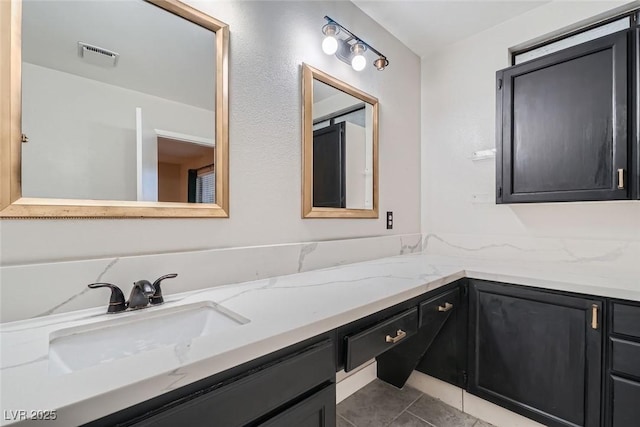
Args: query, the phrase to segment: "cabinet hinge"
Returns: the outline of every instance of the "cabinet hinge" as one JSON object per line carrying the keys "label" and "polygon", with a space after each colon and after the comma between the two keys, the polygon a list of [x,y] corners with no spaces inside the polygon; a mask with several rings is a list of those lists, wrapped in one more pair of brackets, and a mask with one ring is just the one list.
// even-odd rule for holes
{"label": "cabinet hinge", "polygon": [[462,296],[467,296],[468,294],[468,287],[466,283],[465,283],[461,286],[461,290]]}
{"label": "cabinet hinge", "polygon": [[27,135],[23,134],[21,134],[21,142],[24,143],[28,143],[29,139]]}
{"label": "cabinet hinge", "polygon": [[464,386],[466,390],[466,388],[468,385],[468,375],[466,371],[464,371],[462,372],[463,380],[463,386]]}
{"label": "cabinet hinge", "polygon": [[502,197],[502,187],[499,187],[498,190],[498,197]]}
{"label": "cabinet hinge", "polygon": [[502,89],[503,83],[503,79],[498,79],[498,88],[499,90]]}

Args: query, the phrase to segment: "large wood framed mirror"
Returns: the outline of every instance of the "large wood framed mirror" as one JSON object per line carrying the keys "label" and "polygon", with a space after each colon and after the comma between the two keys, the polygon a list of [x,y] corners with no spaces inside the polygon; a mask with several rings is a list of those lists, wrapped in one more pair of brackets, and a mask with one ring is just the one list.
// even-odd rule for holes
{"label": "large wood framed mirror", "polygon": [[378,218],[378,100],[372,96],[304,63],[302,67],[303,93],[303,195],[302,218]]}
{"label": "large wood framed mirror", "polygon": [[228,104],[228,67],[229,29],[226,24],[176,0],[10,1],[0,1],[0,62],[1,124],[0,157],[0,217],[229,217]]}

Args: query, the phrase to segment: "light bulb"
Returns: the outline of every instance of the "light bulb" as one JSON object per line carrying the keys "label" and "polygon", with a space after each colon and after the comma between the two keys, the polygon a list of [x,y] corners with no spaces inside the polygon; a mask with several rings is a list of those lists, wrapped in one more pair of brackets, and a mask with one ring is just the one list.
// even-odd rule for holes
{"label": "light bulb", "polygon": [[323,40],[322,44],[322,48],[325,54],[330,55],[335,54],[338,48],[338,43],[335,37],[329,35]]}
{"label": "light bulb", "polygon": [[352,68],[356,71],[360,71],[364,69],[366,65],[366,59],[363,54],[358,54],[353,57],[351,62],[352,66]]}

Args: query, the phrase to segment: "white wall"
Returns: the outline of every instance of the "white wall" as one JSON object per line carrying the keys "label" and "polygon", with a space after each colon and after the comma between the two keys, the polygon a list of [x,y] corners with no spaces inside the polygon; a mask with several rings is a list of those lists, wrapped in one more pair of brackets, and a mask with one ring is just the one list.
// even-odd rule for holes
{"label": "white wall", "polygon": [[[230,219],[66,220],[2,220],[2,260],[4,264],[35,263],[40,261],[164,252],[216,247],[226,247],[335,239],[391,234],[404,234],[419,231],[419,191],[420,99],[416,89],[420,84],[420,62],[418,57],[350,2],[250,2],[205,2],[189,1],[192,5],[230,25]],[[303,61],[378,97],[380,101],[380,211],[393,210],[395,214],[394,230],[386,231],[384,220],[301,219],[301,65]],[[370,66],[362,72],[355,72],[347,65],[323,53],[320,47],[325,14],[331,16],[355,31],[390,58],[391,64],[383,73]]]}
{"label": "white wall", "polygon": [[[85,285],[99,279],[124,284],[145,276],[150,278],[174,269],[184,279],[171,290],[177,291],[294,272],[302,267],[302,260],[320,244],[306,243],[292,246],[292,252],[280,243],[338,240],[331,248],[331,255],[313,266],[318,267],[418,250],[419,244],[405,235],[420,232],[420,160],[418,154],[420,146],[420,59],[350,2],[271,2],[188,2],[230,25],[230,219],[216,219],[0,220],[0,261],[5,268],[0,270],[2,310],[12,310],[1,319],[8,320],[105,304],[105,294],[87,293]],[[384,216],[378,219],[301,219],[301,65],[303,61],[377,97],[380,103],[380,212],[395,211],[394,230],[386,230]],[[350,28],[390,58],[392,64],[382,73],[370,65],[361,73],[321,51],[322,32],[326,14]],[[128,258],[127,266],[113,268],[120,256],[180,252],[175,258],[159,254],[160,264],[148,264],[138,257]],[[184,251],[228,247],[204,261],[184,262]],[[288,253],[287,264],[263,256],[267,249],[274,254]],[[101,258],[100,262],[86,261],[95,267],[83,267],[84,263],[60,263],[56,261]],[[46,300],[33,307],[32,297],[47,289]],[[352,238],[368,236],[394,236],[393,240],[361,240]],[[234,248],[267,244],[255,251],[238,250]],[[203,270],[194,269],[193,265],[203,265]]]}
{"label": "white wall", "polygon": [[23,63],[23,129],[31,141],[23,146],[23,162],[22,187],[24,197],[37,197],[87,199],[136,200],[136,133],[135,108],[141,106],[143,117],[143,177],[145,188],[150,195],[145,200],[157,200],[157,153],[155,128],[213,138],[215,116],[214,112],[36,65]]}
{"label": "white wall", "polygon": [[[599,263],[618,255],[626,256],[627,268],[635,268],[625,242],[640,240],[640,202],[615,202],[495,205],[495,162],[491,160],[472,162],[469,157],[475,150],[493,148],[495,144],[495,71],[509,66],[509,48],[557,31],[577,22],[602,13],[621,4],[614,2],[567,2],[559,1],[547,4],[448,47],[437,54],[422,59],[422,231],[431,236],[428,249],[438,252],[470,254],[479,248],[495,248],[501,246],[510,250],[509,256],[531,259],[538,248],[549,259],[578,259],[571,251],[582,252]],[[504,257],[506,253],[498,251],[484,251],[486,257]],[[478,195],[478,202],[472,202],[473,195]],[[577,238],[582,243],[574,244]]]}

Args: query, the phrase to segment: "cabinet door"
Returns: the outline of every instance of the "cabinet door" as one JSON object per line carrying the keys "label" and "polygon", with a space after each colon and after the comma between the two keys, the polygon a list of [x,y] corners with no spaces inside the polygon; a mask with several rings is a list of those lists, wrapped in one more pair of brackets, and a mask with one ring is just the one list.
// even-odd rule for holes
{"label": "cabinet door", "polygon": [[630,32],[623,31],[575,46],[498,72],[497,167],[497,203],[574,201],[628,199],[632,196],[628,186],[634,177],[629,149],[630,135],[630,80],[628,51]]}
{"label": "cabinet door", "polygon": [[336,397],[335,384],[325,388],[266,422],[259,425],[262,427],[333,427],[336,425]]}
{"label": "cabinet door", "polygon": [[469,300],[469,392],[549,426],[582,426],[595,427],[600,425],[600,409],[602,360],[601,301],[567,296],[538,290],[483,281],[471,280]]}

